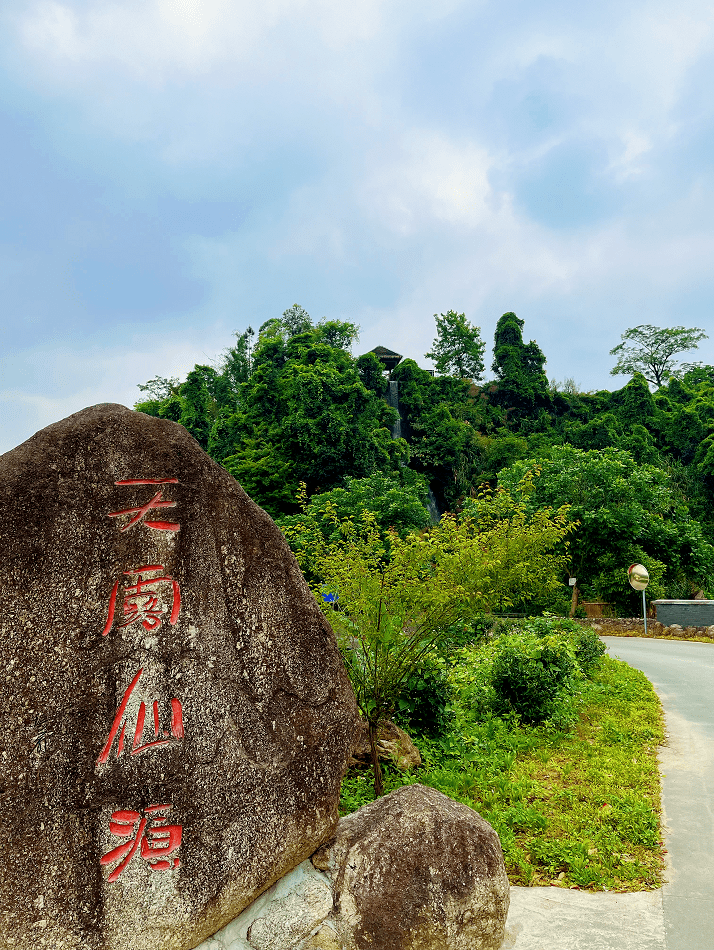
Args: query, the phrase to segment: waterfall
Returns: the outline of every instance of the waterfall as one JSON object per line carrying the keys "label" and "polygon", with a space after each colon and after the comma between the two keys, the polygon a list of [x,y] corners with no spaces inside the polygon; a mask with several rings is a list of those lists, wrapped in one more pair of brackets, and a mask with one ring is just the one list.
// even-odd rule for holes
{"label": "waterfall", "polygon": [[441,515],[438,508],[435,497],[432,491],[431,487],[429,487],[427,499],[425,503],[431,522],[434,525],[439,523]]}
{"label": "waterfall", "polygon": [[[401,428],[401,415],[399,405],[399,385],[398,381],[389,380],[385,399],[388,405],[396,410],[398,417],[396,421],[390,428],[390,434],[393,439],[397,439],[402,437]],[[438,524],[441,517],[435,497],[429,486],[428,494],[425,504],[430,520],[431,524]]]}
{"label": "waterfall", "polygon": [[388,389],[386,395],[386,400],[388,405],[397,411],[398,417],[396,421],[390,428],[390,434],[393,439],[397,439],[401,438],[401,416],[399,410],[399,385],[398,381],[390,381],[388,383]]}

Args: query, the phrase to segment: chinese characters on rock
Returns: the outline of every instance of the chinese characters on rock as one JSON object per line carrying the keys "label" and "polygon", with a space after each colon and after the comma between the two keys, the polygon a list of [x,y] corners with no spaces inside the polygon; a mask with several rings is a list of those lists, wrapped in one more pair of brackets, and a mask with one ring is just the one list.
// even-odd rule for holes
{"label": "chinese characters on rock", "polygon": [[[179,700],[174,698],[170,700],[171,710],[170,734],[166,728],[160,731],[160,720],[157,699],[152,702],[154,738],[142,744],[146,714],[146,704],[142,700],[140,704],[130,754],[135,755],[150,748],[168,744],[172,738],[180,741],[184,736],[182,706]],[[106,743],[96,763],[103,764],[107,762],[115,739],[119,733],[116,754],[117,758],[121,755],[124,749],[126,724],[125,713],[131,696],[143,673],[143,668],[140,668],[125,692],[114,720]]]}
{"label": "chinese characters on rock", "polygon": [[180,866],[180,858],[169,860],[169,856],[180,847],[182,836],[182,826],[168,824],[168,813],[173,807],[169,804],[149,806],[143,809],[143,813],[121,809],[112,813],[109,829],[113,836],[131,839],[101,856],[100,864],[106,866],[119,859],[119,862],[108,875],[108,882],[115,882],[131,861],[138,847],[141,858],[145,860],[153,871],[169,870]]}
{"label": "chinese characters on rock", "polygon": [[[175,501],[163,501],[163,490],[159,490],[146,504],[109,513],[109,517],[118,517],[122,515],[132,514],[131,519],[119,530],[124,533],[139,523],[144,523],[147,527],[158,530],[177,531],[181,528],[179,524],[172,522],[149,520],[144,519],[151,509],[158,509],[177,506]],[[168,478],[166,479],[131,479],[114,482],[117,486],[130,485],[143,485],[174,484],[178,483],[178,479]]]}
{"label": "chinese characters on rock", "polygon": [[[139,811],[117,809],[111,815],[109,830],[114,837],[129,839],[113,848],[99,859],[102,866],[114,865],[107,878],[108,883],[115,883],[137,852],[153,871],[171,870],[180,866],[180,858],[171,856],[181,846],[182,826],[168,823],[168,814],[172,808],[171,803],[146,807]],[[139,624],[147,631],[155,631],[167,619],[171,627],[177,623],[181,607],[180,587],[161,564],[149,564],[123,572],[124,586],[120,593],[121,578],[115,582],[110,595],[107,620],[101,635],[106,637],[115,625],[120,630]],[[170,722],[168,709],[160,711],[158,700],[150,701],[151,715],[147,738],[147,703],[142,700],[139,704],[132,736],[127,712],[131,698],[144,672],[141,666],[125,691],[103,748],[97,760],[97,765],[107,764],[114,748],[117,761],[125,750],[130,756],[183,740],[184,733],[182,704],[177,698],[170,699]],[[145,504],[110,512],[108,517],[132,516],[119,530],[125,532],[142,523],[151,530],[177,532],[180,528],[179,523],[148,519],[147,515],[154,509],[173,508],[178,503],[163,498],[164,489],[159,489]],[[118,486],[143,485],[152,486],[178,484],[177,478],[129,479],[114,482]],[[117,616],[117,599],[121,605]]]}
{"label": "chinese characters on rock", "polygon": [[[169,624],[174,626],[178,619],[181,603],[180,589],[178,583],[169,576],[150,577],[145,575],[160,573],[164,570],[163,565],[148,565],[124,572],[124,576],[137,578],[136,582],[125,587],[123,593],[122,621],[118,625],[119,630],[128,627],[139,621],[147,631],[152,631],[161,625],[162,617],[167,608],[159,603],[162,585],[171,585],[172,601]],[[101,635],[106,636],[112,628],[114,621],[119,584],[117,579],[111,591],[107,621]]]}

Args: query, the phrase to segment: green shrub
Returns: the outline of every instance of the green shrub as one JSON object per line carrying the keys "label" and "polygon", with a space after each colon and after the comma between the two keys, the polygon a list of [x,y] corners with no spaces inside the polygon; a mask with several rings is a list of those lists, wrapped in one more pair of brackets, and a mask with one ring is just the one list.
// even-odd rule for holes
{"label": "green shrub", "polygon": [[494,712],[505,715],[510,711],[517,713],[523,722],[535,724],[545,721],[553,714],[560,694],[567,686],[578,669],[573,648],[567,639],[553,635],[541,637],[525,632],[501,638],[498,643],[492,669],[491,682],[494,694]]}
{"label": "green shrub", "polygon": [[595,669],[607,649],[594,631],[590,627],[584,626],[569,618],[560,618],[546,616],[529,618],[523,628],[541,638],[548,636],[559,636],[566,639],[573,647],[575,659],[581,671],[587,676],[591,678]]}
{"label": "green shrub", "polygon": [[408,677],[401,695],[393,719],[406,730],[437,738],[445,734],[450,726],[450,702],[453,691],[446,672],[437,661],[429,660],[424,663]]}
{"label": "green shrub", "polygon": [[590,627],[579,625],[576,637],[575,657],[583,673],[591,679],[602,658],[606,651],[606,646]]}
{"label": "green shrub", "polygon": [[458,623],[452,624],[440,640],[438,646],[439,653],[448,663],[455,662],[457,651],[466,646],[483,642],[491,636],[493,627],[496,622],[495,617],[484,614],[475,614],[474,616]]}

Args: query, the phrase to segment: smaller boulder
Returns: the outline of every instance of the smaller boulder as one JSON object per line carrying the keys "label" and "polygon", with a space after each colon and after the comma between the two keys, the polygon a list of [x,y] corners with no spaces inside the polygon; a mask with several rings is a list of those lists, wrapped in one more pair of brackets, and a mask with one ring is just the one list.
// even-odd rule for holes
{"label": "smaller boulder", "polygon": [[416,784],[400,788],[341,820],[334,838],[312,856],[314,867],[328,872],[333,884],[335,910],[330,922],[335,926],[343,950],[498,950],[502,943],[509,903],[509,886],[498,834],[473,810],[433,789]]}
{"label": "smaller boulder", "polygon": [[[380,760],[389,760],[401,771],[409,771],[421,765],[421,757],[418,750],[406,732],[388,719],[381,723],[377,738],[377,750]],[[369,728],[367,722],[360,717],[355,733],[349,766],[351,767],[357,764],[366,765],[371,763],[371,751],[369,739]]]}

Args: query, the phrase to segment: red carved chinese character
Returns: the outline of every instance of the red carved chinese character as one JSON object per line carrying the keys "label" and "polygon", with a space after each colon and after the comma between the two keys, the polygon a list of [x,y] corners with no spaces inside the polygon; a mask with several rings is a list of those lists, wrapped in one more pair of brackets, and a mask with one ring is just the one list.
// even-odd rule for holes
{"label": "red carved chinese character", "polygon": [[138,847],[141,856],[154,872],[180,867],[180,859],[176,857],[169,861],[169,856],[180,847],[182,839],[182,826],[167,824],[168,816],[159,812],[168,813],[173,807],[169,804],[149,806],[143,810],[143,816],[139,811],[119,810],[112,813],[109,828],[113,836],[131,839],[112,849],[100,858],[101,865],[105,866],[120,861],[108,875],[108,882],[116,881],[132,859]]}
{"label": "red carved chinese character", "polygon": [[[164,566],[160,565],[148,565],[124,572],[124,576],[136,576],[139,580],[123,589],[123,622],[118,624],[119,630],[127,627],[139,621],[147,631],[152,631],[161,625],[162,615],[167,609],[160,605],[157,593],[158,585],[171,583],[172,589],[172,605],[169,622],[172,626],[176,624],[180,612],[181,600],[179,584],[169,576],[148,577],[144,579],[144,574],[164,571]],[[119,583],[118,579],[113,586],[110,598],[108,616],[102,635],[106,636],[111,630],[114,620]]]}
{"label": "red carved chinese character", "polygon": [[[145,505],[125,509],[109,513],[108,517],[117,517],[121,515],[132,514],[131,519],[120,529],[123,533],[140,522],[153,529],[169,531],[178,531],[180,527],[179,523],[151,520],[144,520],[146,515],[150,510],[176,506],[176,501],[163,501],[163,493],[161,489]],[[115,485],[142,485],[177,484],[179,479],[171,478],[164,478],[160,479],[128,479],[115,482]]]}
{"label": "red carved chinese character", "polygon": [[[161,730],[158,704],[158,700],[152,702],[153,726],[153,739],[143,743],[146,715],[146,705],[144,701],[140,702],[130,755],[136,755],[150,748],[166,745],[173,739],[180,740],[184,738],[182,703],[174,697],[171,701],[171,721],[170,732],[165,728]],[[115,739],[119,733],[116,755],[118,759],[124,750],[126,723],[125,714],[132,694],[143,672],[141,667],[125,692],[114,720],[107,740],[97,761],[97,765],[107,762]]]}

